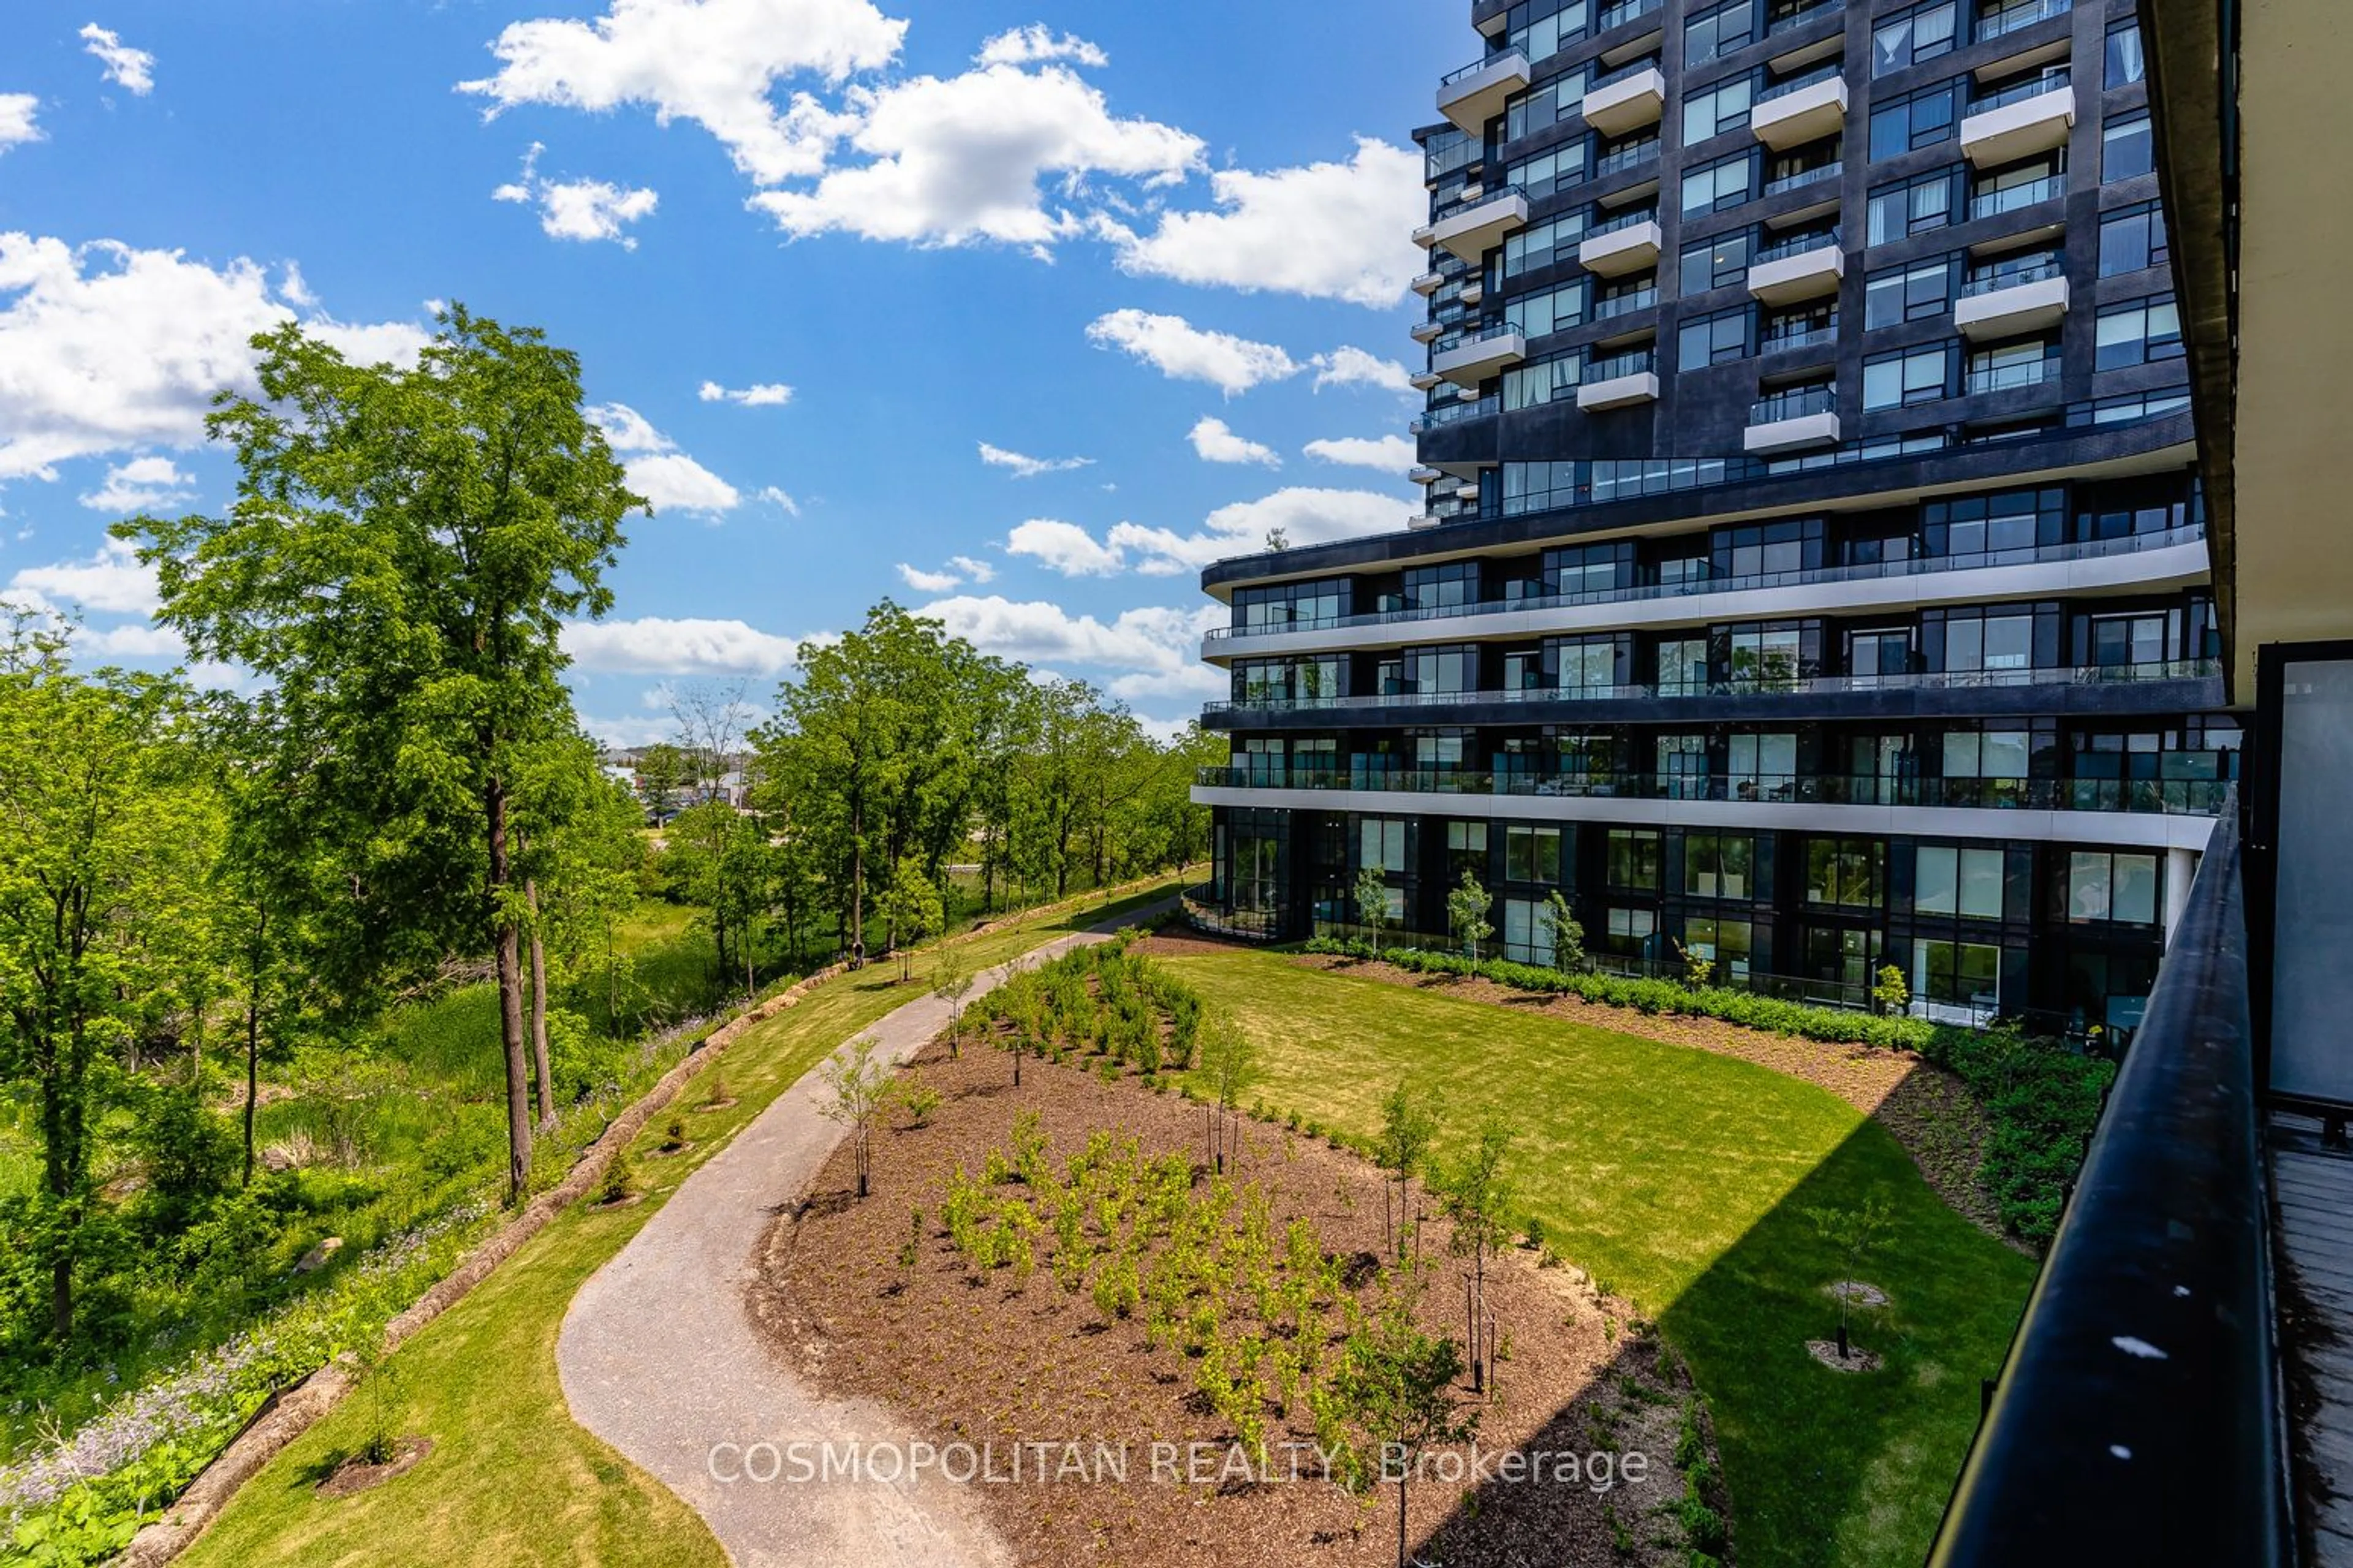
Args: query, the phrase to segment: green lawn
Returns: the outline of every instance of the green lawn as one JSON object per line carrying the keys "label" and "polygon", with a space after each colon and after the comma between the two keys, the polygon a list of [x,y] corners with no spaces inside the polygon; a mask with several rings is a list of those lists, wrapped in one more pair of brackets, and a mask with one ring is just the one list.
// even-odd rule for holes
{"label": "green lawn", "polygon": [[[737,1106],[695,1116],[697,1145],[684,1156],[644,1160],[667,1118],[657,1118],[638,1142],[639,1169],[656,1183],[646,1202],[620,1209],[572,1208],[392,1358],[403,1406],[397,1428],[434,1438],[434,1451],[401,1479],[352,1498],[322,1500],[312,1488],[322,1469],[360,1444],[369,1426],[369,1399],[353,1396],[254,1478],[185,1560],[194,1568],[269,1563],[391,1565],[488,1562],[513,1564],[642,1564],[685,1568],[725,1561],[714,1538],[666,1489],[570,1420],[558,1385],[554,1350],[563,1316],[577,1289],[630,1237],[683,1178],[834,1047],[900,1004],[924,994],[924,984],[892,984],[893,967],[880,965],[827,984],[731,1045],[721,1067]],[[958,944],[974,968],[1004,961],[1061,932],[1105,918],[1096,908],[1055,922],[1039,921]],[[1110,909],[1114,914],[1166,895],[1174,882]]]}
{"label": "green lawn", "polygon": [[[1713,1403],[1734,1510],[1735,1547],[1743,1568],[1910,1564],[1922,1561],[1978,1419],[1979,1378],[1996,1373],[2032,1278],[2032,1264],[1958,1217],[1931,1193],[1892,1135],[1828,1091],[1748,1063],[1411,987],[1307,969],[1277,953],[1239,953],[1166,960],[1213,1005],[1229,1010],[1263,1048],[1267,1074],[1251,1094],[1361,1137],[1378,1131],[1380,1100],[1401,1076],[1425,1086],[1445,1108],[1441,1157],[1489,1113],[1504,1116],[1518,1135],[1512,1168],[1525,1204],[1562,1253],[1658,1321]],[[1896,1227],[1865,1277],[1889,1292],[1890,1307],[1857,1329],[1856,1341],[1888,1357],[1873,1376],[1845,1376],[1817,1366],[1803,1346],[1836,1321],[1825,1287],[1843,1272],[1804,1210],[1853,1206],[1875,1192],[1892,1204]]]}

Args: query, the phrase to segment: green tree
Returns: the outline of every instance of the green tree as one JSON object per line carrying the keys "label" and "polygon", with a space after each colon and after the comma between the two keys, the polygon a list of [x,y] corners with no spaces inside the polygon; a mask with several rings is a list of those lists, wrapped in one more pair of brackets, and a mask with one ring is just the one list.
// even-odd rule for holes
{"label": "green tree", "polygon": [[889,929],[891,946],[898,958],[902,983],[912,979],[915,948],[924,940],[939,933],[943,921],[943,906],[939,891],[924,875],[922,861],[913,856],[902,857],[894,869],[892,884],[882,901]]}
{"label": "green tree", "polygon": [[1216,1109],[1210,1152],[1214,1169],[1221,1173],[1226,1169],[1228,1151],[1235,1149],[1238,1114],[1242,1096],[1261,1072],[1261,1054],[1255,1039],[1231,1017],[1221,1013],[1208,1017],[1201,1030],[1202,1067],[1208,1076]]}
{"label": "green tree", "polygon": [[1468,1252],[1474,1262],[1469,1294],[1470,1352],[1474,1392],[1482,1390],[1491,1352],[1482,1353],[1487,1315],[1484,1299],[1484,1261],[1487,1255],[1509,1244],[1515,1189],[1503,1169],[1514,1137],[1508,1125],[1497,1118],[1483,1121],[1474,1142],[1442,1175],[1438,1185],[1441,1206],[1454,1226],[1451,1247],[1458,1254]]}
{"label": "green tree", "polygon": [[1464,945],[1469,956],[1475,962],[1478,957],[1479,943],[1494,930],[1486,917],[1493,903],[1493,896],[1479,882],[1475,875],[1469,868],[1464,868],[1459,885],[1449,892],[1447,903],[1450,924],[1453,933]]}
{"label": "green tree", "polygon": [[1378,1162],[1398,1185],[1398,1204],[1395,1239],[1396,1256],[1403,1257],[1407,1229],[1412,1228],[1410,1194],[1412,1180],[1423,1173],[1438,1131],[1439,1119],[1424,1094],[1409,1080],[1401,1078],[1382,1104],[1382,1127],[1375,1148]]}
{"label": "green tree", "polygon": [[1394,1480],[1398,1489],[1398,1564],[1408,1567],[1408,1485],[1419,1456],[1429,1447],[1467,1441],[1476,1433],[1478,1413],[1461,1413],[1452,1389],[1461,1372],[1461,1350],[1451,1337],[1431,1336],[1418,1326],[1411,1313],[1411,1293],[1392,1281],[1389,1297],[1369,1324],[1348,1341],[1344,1360],[1335,1374],[1335,1388],[1364,1443],[1363,1469],[1383,1481]]}
{"label": "green tree", "polygon": [[951,1060],[959,1057],[963,1017],[966,1000],[977,983],[977,978],[959,952],[952,947],[944,947],[934,970],[933,995],[949,1007],[948,1029]]}
{"label": "green tree", "polygon": [[1354,897],[1360,922],[1368,930],[1370,945],[1377,957],[1382,950],[1382,931],[1388,917],[1390,891],[1383,871],[1377,867],[1366,866],[1360,870],[1354,887]]}
{"label": "green tree", "polygon": [[1903,971],[1892,963],[1883,965],[1877,973],[1872,993],[1872,998],[1876,1010],[1885,1014],[1899,1014],[1906,1011],[1911,999]]}
{"label": "green tree", "polygon": [[115,1095],[121,1062],[136,1043],[146,1001],[185,980],[170,966],[188,961],[175,933],[206,918],[220,820],[207,795],[192,785],[182,693],[169,683],[109,672],[86,679],[68,672],[64,639],[30,632],[21,620],[0,662],[0,1068],[33,1088],[42,1159],[34,1234],[49,1281],[50,1332],[62,1341],[75,1331],[75,1276],[97,1197],[93,1178],[100,1118]]}
{"label": "green tree", "polygon": [[1546,897],[1546,909],[1549,931],[1553,968],[1563,973],[1577,973],[1585,967],[1584,930],[1563,894],[1556,889]]}
{"label": "green tree", "polygon": [[1837,1252],[1846,1274],[1831,1287],[1839,1305],[1836,1342],[1839,1357],[1847,1359],[1850,1352],[1850,1317],[1863,1266],[1884,1240],[1893,1225],[1893,1208],[1883,1194],[1873,1192],[1857,1206],[1809,1206],[1802,1211],[1813,1225],[1819,1237]]}
{"label": "green tree", "polygon": [[[532,1137],[520,945],[528,903],[516,872],[511,815],[530,750],[574,728],[559,634],[569,618],[602,616],[612,601],[603,578],[623,543],[622,517],[643,505],[582,405],[579,362],[531,329],[510,330],[451,306],[413,368],[354,365],[292,323],[256,339],[260,397],[229,397],[207,420],[211,436],[233,447],[241,470],[237,498],[227,517],[139,518],[118,527],[158,574],[161,622],[182,634],[195,656],[241,665],[275,686],[300,731],[336,756],[339,783],[364,801],[379,858],[410,866],[375,911],[393,929],[471,930],[495,954],[507,1085],[510,1194],[520,1196],[529,1174]],[[468,825],[480,849],[480,884],[465,888],[448,841]]]}
{"label": "green tree", "polygon": [[839,1049],[819,1067],[819,1077],[831,1097],[820,1104],[821,1114],[847,1129],[852,1148],[858,1198],[869,1196],[871,1173],[871,1133],[874,1121],[886,1111],[892,1100],[892,1079],[887,1067],[874,1059],[878,1043],[871,1037],[862,1036]]}
{"label": "green tree", "polygon": [[681,795],[691,781],[688,759],[678,746],[664,742],[646,746],[638,752],[635,773],[646,812],[658,821],[667,818],[679,806]]}

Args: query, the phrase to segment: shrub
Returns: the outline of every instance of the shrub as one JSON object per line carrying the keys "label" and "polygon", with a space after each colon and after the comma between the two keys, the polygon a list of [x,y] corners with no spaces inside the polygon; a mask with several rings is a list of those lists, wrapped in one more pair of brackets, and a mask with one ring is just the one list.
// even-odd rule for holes
{"label": "shrub", "polygon": [[607,1167],[597,1193],[598,1202],[606,1204],[617,1204],[633,1195],[637,1189],[637,1174],[628,1149],[617,1150]]}

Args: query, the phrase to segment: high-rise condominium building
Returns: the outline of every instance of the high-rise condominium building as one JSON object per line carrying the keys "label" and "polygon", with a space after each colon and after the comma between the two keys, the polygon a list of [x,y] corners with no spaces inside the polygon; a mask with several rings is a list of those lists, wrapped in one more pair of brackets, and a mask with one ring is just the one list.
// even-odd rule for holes
{"label": "high-rise condominium building", "polygon": [[1603,962],[1673,973],[1704,957],[1721,981],[1858,1002],[1888,964],[1936,1016],[2029,1015],[2046,1025],[2132,1028],[2236,763],[2240,731],[2224,704],[2196,454],[2138,32],[2131,1],[1475,0],[1471,17],[1484,51],[1441,79],[1424,147],[1430,192],[1419,450],[1426,508],[1397,532],[1220,561],[1202,582],[1233,614],[1204,648],[1233,682],[1206,722],[1231,735],[1231,765],[1203,777],[1196,798],[1216,807],[1213,919],[1286,938],[1356,919],[1359,873],[1379,872],[1393,929],[1440,933],[1465,872],[1493,895],[1494,942],[1508,957],[1550,960],[1550,895],[1563,895]]}

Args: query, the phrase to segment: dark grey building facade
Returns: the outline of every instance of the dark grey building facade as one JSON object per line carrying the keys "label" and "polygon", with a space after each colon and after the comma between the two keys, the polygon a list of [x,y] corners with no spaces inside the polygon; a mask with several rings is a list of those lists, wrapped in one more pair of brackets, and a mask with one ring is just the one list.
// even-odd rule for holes
{"label": "dark grey building facade", "polygon": [[1356,920],[1359,872],[1377,868],[1399,928],[1443,932],[1446,896],[1467,871],[1493,895],[1496,940],[1512,957],[1549,958],[1548,898],[1563,895],[1606,962],[1678,972],[1696,956],[1725,981],[1856,1002],[1887,964],[1936,1016],[2030,1015],[2075,1029],[2132,1027],[2238,759],[2239,728],[2223,709],[2201,498],[2137,27],[2130,0],[1479,0],[1470,18],[1486,49],[1438,88],[1439,121],[1420,131],[1430,191],[1419,449],[1426,507],[1396,533],[1217,562],[1202,581],[1234,614],[1204,645],[1233,687],[1205,721],[1232,736],[1231,766],[1206,773],[1195,795],[1216,809],[1212,916],[1238,930],[1289,938]]}

